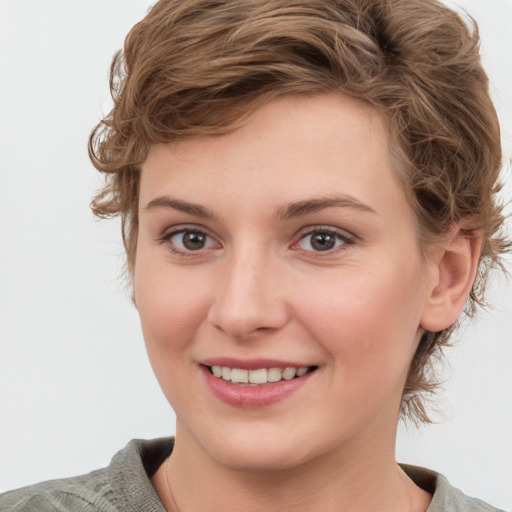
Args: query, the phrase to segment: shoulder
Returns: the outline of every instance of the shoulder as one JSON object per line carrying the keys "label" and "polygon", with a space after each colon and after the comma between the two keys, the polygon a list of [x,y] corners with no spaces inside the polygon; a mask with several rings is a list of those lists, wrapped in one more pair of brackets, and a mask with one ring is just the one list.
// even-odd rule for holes
{"label": "shoulder", "polygon": [[107,512],[114,511],[115,507],[110,501],[112,491],[108,478],[108,472],[106,468],[82,476],[45,482],[5,493],[0,496],[0,512],[25,512],[34,511],[43,512],[71,510],[78,512],[100,510]]}
{"label": "shoulder", "polygon": [[107,468],[94,471],[86,475],[63,479],[49,481],[7,492],[0,495],[0,512],[112,512],[144,510],[150,512],[163,512],[164,510],[150,482],[151,475],[172,450],[172,438],[149,441],[134,440],[115,455]]}
{"label": "shoulder", "polygon": [[500,509],[494,507],[478,499],[466,495],[462,491],[451,485],[447,479],[442,475],[433,471],[420,467],[401,464],[402,468],[413,481],[420,487],[430,492],[433,496],[431,503],[426,512],[505,512]]}

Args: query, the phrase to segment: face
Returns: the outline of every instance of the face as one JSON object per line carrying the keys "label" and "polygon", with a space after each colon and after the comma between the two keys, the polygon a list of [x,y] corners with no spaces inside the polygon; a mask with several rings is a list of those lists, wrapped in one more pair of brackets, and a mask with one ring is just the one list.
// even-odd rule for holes
{"label": "face", "polygon": [[286,97],[260,108],[241,129],[228,135],[153,146],[142,168],[140,195],[140,224],[134,276],[134,298],[140,315],[148,353],[159,383],[177,415],[177,442],[214,463],[244,470],[283,469],[330,457],[393,449],[398,412],[407,372],[421,334],[422,315],[432,289],[432,275],[418,248],[415,219],[389,157],[386,121],[370,107],[340,95],[321,95],[314,97]]}

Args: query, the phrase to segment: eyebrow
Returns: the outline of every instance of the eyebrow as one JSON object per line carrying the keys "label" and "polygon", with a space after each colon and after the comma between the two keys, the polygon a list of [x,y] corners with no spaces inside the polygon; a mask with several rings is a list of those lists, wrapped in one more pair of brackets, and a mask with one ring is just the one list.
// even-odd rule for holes
{"label": "eyebrow", "polygon": [[368,213],[377,214],[375,210],[369,206],[348,195],[335,195],[290,203],[278,209],[275,216],[280,219],[291,219],[307,215],[327,208],[338,207],[349,208]]}
{"label": "eyebrow", "polygon": [[200,205],[164,196],[160,196],[152,200],[145,206],[144,210],[147,211],[157,208],[163,208],[172,209],[201,218],[212,219],[216,218],[216,215],[210,210]]}
{"label": "eyebrow", "polygon": [[[376,214],[377,212],[369,206],[348,195],[338,195],[332,196],[316,198],[290,203],[279,208],[274,215],[277,219],[286,220],[303,216],[328,208],[335,207],[349,208],[364,212]],[[217,217],[212,211],[198,204],[188,202],[165,196],[160,196],[150,201],[144,208],[145,212],[156,208],[161,208],[172,209],[198,217],[208,219],[216,219]]]}

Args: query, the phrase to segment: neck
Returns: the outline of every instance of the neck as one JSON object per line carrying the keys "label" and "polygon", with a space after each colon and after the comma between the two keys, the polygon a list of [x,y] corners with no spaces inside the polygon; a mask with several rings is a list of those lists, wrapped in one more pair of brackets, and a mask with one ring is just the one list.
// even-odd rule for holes
{"label": "neck", "polygon": [[341,454],[335,451],[288,469],[253,471],[231,468],[219,463],[205,452],[185,430],[178,427],[174,451],[168,462],[161,467],[153,479],[153,483],[164,505],[169,512],[188,512],[221,510],[228,512],[243,510],[250,512],[279,512],[287,510],[336,512],[378,510],[382,512],[390,511],[425,511],[430,500],[430,495],[418,488],[398,467],[394,458],[394,449],[385,450],[371,442],[367,442],[364,451],[358,446],[347,449]]}

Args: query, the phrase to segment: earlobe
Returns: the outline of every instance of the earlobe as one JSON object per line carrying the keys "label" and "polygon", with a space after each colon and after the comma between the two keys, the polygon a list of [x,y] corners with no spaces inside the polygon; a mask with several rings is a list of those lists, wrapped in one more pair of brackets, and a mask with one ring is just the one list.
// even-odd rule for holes
{"label": "earlobe", "polygon": [[433,277],[429,295],[421,319],[421,327],[427,331],[438,332],[451,326],[461,313],[472,288],[478,266],[481,249],[482,237],[479,232],[469,232],[458,229],[446,239],[442,241],[436,250],[433,263]]}

